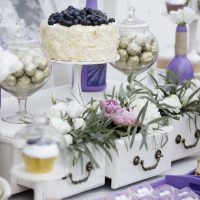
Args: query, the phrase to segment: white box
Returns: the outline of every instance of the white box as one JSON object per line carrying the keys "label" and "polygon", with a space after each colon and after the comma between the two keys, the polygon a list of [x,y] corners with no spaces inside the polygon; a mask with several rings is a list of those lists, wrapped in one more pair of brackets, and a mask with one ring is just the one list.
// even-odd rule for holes
{"label": "white box", "polygon": [[[74,182],[76,181],[84,179],[88,176],[88,178],[88,179],[83,182],[78,184],[74,183],[68,178],[64,180],[60,180],[48,182],[47,187],[47,194],[48,198],[58,198],[62,199],[91,189],[104,185],[105,181],[105,159],[103,154],[98,152],[95,148],[92,152],[97,162],[99,163],[100,167],[92,170],[89,176],[86,167],[89,161],[86,159],[84,159],[84,168],[82,174],[81,169],[80,162],[73,166],[71,165],[72,161],[68,159],[67,166],[69,173],[72,173]],[[4,162],[0,166],[0,176],[4,177],[10,182],[12,189],[12,193],[14,194],[25,190],[26,188],[19,186],[25,186],[25,187],[34,189],[34,185],[31,183],[20,179],[16,179],[10,175],[10,170],[13,166],[12,145],[12,140],[7,138],[7,139],[0,138],[0,157]]]}
{"label": "white box", "polygon": [[[95,149],[92,150],[94,156],[96,160],[100,166],[100,168],[96,168],[91,171],[91,173],[86,181],[78,184],[73,184],[69,178],[63,180],[59,180],[48,182],[46,189],[47,189],[47,197],[52,199],[53,198],[57,198],[62,199],[91,189],[96,188],[105,184],[105,157],[103,153],[100,153]],[[0,156],[1,160],[0,167],[0,176],[5,178],[11,185],[12,190],[12,194],[18,193],[28,189],[29,188],[34,189],[36,186],[30,182],[19,179],[11,176],[10,171],[12,167],[14,162],[19,164],[19,159],[13,158],[13,151],[12,142],[13,138],[6,137],[0,135]],[[88,163],[88,159],[84,159],[84,168],[82,173],[80,163],[79,161],[75,166],[72,166],[72,162],[69,157],[67,164],[66,175],[69,173],[72,173],[74,181],[82,180],[88,176],[88,172],[86,171],[86,167]]]}
{"label": "white box", "polygon": [[172,150],[173,152],[172,157],[172,161],[178,160],[192,155],[196,153],[200,152],[200,131],[199,131],[195,131],[199,129],[200,130],[200,117],[198,116],[196,117],[197,127],[195,127],[195,118],[191,119],[186,115],[185,116],[180,118],[180,120],[173,120],[171,121],[171,125],[173,128],[173,141]]}
{"label": "white box", "polygon": [[[170,158],[171,151],[170,147],[172,143],[172,134],[168,132],[168,141],[164,147],[160,148],[160,143],[166,134],[156,135],[157,136],[150,135],[147,137],[148,149],[147,151],[144,147],[141,149],[139,149],[142,141],[141,134],[137,134],[132,148],[127,148],[124,139],[120,139],[116,140],[116,146],[118,150],[118,156],[115,151],[111,151],[113,160],[112,163],[108,158],[106,161],[106,177],[111,178],[111,187],[114,189],[139,181],[158,175],[163,173],[171,168],[171,156]],[[139,161],[138,157],[139,159],[144,161],[143,165],[148,168],[149,167],[154,168],[150,170],[144,170],[139,162],[136,166],[133,161]],[[156,160],[155,155],[160,149],[162,157]],[[128,146],[130,144],[130,140],[126,137],[125,139]]]}

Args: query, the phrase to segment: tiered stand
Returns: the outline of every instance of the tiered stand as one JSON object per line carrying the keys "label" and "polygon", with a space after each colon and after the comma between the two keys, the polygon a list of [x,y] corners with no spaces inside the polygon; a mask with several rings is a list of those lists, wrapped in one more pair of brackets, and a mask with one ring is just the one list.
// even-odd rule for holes
{"label": "tiered stand", "polygon": [[117,55],[116,58],[110,60],[100,61],[89,62],[89,61],[82,62],[74,61],[58,61],[52,60],[52,63],[61,64],[69,65],[73,65],[73,84],[72,93],[75,99],[80,100],[78,101],[83,101],[83,96],[81,88],[81,74],[83,66],[84,65],[95,65],[97,66],[101,64],[110,63],[117,61],[119,59],[119,55]]}
{"label": "tiered stand", "polygon": [[[65,172],[61,169],[56,168],[50,173],[44,174],[34,174],[27,172],[24,165],[22,164],[15,164],[11,170],[12,175],[17,179],[23,180],[22,181],[21,187],[22,186],[27,186],[23,184],[25,182],[29,182],[33,185],[32,187],[34,190],[34,199],[37,200],[46,200],[48,196],[47,191],[48,191],[47,182],[52,181],[58,181],[60,180],[67,175],[67,168]],[[106,63],[113,62],[119,59],[119,58],[118,54],[115,59],[98,62],[72,62],[56,61],[52,61],[52,63],[68,64],[72,64],[74,69],[73,84],[72,92],[73,94],[74,100],[77,100],[81,102],[84,102],[83,95],[81,89],[81,77],[82,65],[86,65],[101,64]],[[103,171],[105,170],[105,166],[103,166]],[[72,189],[74,190],[78,189],[76,187]],[[103,177],[104,179],[105,177],[105,173]],[[103,161],[104,165],[106,164]],[[69,190],[71,189],[73,188],[69,188]],[[99,171],[98,174],[99,176]]]}
{"label": "tiered stand", "polygon": [[57,168],[50,173],[44,174],[34,174],[27,172],[24,165],[23,164],[19,164],[15,166],[14,166],[11,171],[11,174],[17,178],[24,180],[22,181],[27,181],[31,182],[34,186],[34,200],[46,200],[47,198],[47,197],[46,190],[47,192],[46,184],[48,181],[57,180],[63,178],[66,174],[66,172],[61,169]]}

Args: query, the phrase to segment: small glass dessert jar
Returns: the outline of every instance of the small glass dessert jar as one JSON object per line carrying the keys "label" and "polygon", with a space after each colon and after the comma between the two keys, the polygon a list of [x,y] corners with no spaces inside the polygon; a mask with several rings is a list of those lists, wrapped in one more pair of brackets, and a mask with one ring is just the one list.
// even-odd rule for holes
{"label": "small glass dessert jar", "polygon": [[0,50],[0,55],[1,59],[0,64],[2,66],[2,70],[0,72],[0,84],[2,88],[13,95],[18,99],[19,105],[19,109],[17,113],[11,116],[2,119],[7,122],[20,124],[23,123],[25,119],[32,120],[32,115],[27,112],[26,108],[26,104],[27,98],[39,89],[46,83],[49,78],[51,74],[51,67],[46,56],[41,49],[39,44],[36,40],[32,38],[26,33],[24,20],[20,19],[16,26],[16,32],[9,33],[3,38],[7,50]]}
{"label": "small glass dessert jar", "polygon": [[44,174],[56,171],[65,171],[66,158],[65,149],[65,145],[63,135],[56,130],[52,127],[48,125],[50,121],[45,117],[38,116],[33,118],[33,124],[27,126],[19,131],[16,135],[14,141],[14,147],[18,149],[18,151],[13,151],[16,152],[15,160],[18,156],[18,160],[21,160],[21,163],[19,163],[28,173],[37,174]]}
{"label": "small glass dessert jar", "polygon": [[113,64],[114,67],[127,74],[130,74],[132,71],[134,76],[135,76],[145,71],[151,66],[153,65],[157,58],[159,49],[157,41],[155,37],[150,31],[148,26],[147,23],[135,17],[135,10],[132,6],[131,8],[130,6],[129,11],[128,19],[125,20],[119,23],[120,33],[120,40],[118,50],[118,54],[120,55],[120,59],[114,63]]}

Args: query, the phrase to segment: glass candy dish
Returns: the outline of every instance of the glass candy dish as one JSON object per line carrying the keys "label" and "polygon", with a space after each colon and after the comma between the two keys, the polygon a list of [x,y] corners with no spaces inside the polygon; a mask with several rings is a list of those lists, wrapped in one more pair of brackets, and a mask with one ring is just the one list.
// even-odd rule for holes
{"label": "glass candy dish", "polygon": [[[28,35],[26,33],[24,20],[20,19],[16,26],[16,32],[9,33],[4,37],[4,41],[7,49],[7,53],[4,53],[5,56],[5,61],[0,65],[4,65],[5,72],[2,73],[1,82],[0,84],[2,88],[17,98],[19,103],[19,109],[17,113],[11,116],[5,117],[4,116],[3,120],[10,123],[15,123],[19,124],[24,123],[25,119],[32,120],[32,115],[27,112],[26,107],[27,98],[42,87],[46,83],[49,78],[51,74],[51,66],[50,66],[47,58],[40,47],[39,43]],[[7,54],[9,58],[6,58]]]}
{"label": "glass candy dish", "polygon": [[14,141],[14,150],[15,158],[22,158],[20,163],[14,165],[13,167],[17,169],[21,168],[24,173],[37,174],[44,174],[52,173],[60,171],[59,173],[63,172],[63,177],[65,174],[65,167],[66,162],[65,160],[66,156],[65,151],[65,141],[62,134],[55,129],[53,127],[49,126],[49,122],[48,118],[41,116],[35,116],[33,120],[33,124],[27,126],[19,131],[16,135]]}
{"label": "glass candy dish", "polygon": [[129,11],[128,19],[124,20],[123,21],[119,23],[120,35],[120,40],[118,50],[118,54],[120,55],[120,59],[112,64],[115,68],[121,71],[126,74],[130,74],[132,72],[135,77],[141,73],[145,71],[154,64],[157,58],[159,49],[157,41],[155,37],[150,31],[148,26],[147,23],[135,17],[135,10],[132,6],[131,8],[130,6]]}

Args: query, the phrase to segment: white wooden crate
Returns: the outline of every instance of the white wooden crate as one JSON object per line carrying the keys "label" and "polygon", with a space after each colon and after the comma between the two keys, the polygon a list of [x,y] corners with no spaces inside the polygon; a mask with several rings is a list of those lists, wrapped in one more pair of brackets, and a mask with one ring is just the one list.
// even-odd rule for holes
{"label": "white wooden crate", "polygon": [[195,120],[193,115],[193,119],[189,119],[189,117],[185,115],[185,116],[180,118],[180,120],[171,120],[171,125],[173,128],[173,143],[172,148],[171,146],[173,152],[172,157],[172,161],[178,160],[192,155],[198,152],[200,152],[200,132],[196,130],[200,129],[200,117],[198,116],[196,117],[197,127],[195,127]]}
{"label": "white wooden crate", "polygon": [[[52,181],[48,182],[46,189],[47,197],[53,199],[57,198],[61,199],[66,198],[73,195],[104,185],[105,181],[105,158],[104,154],[99,152],[98,153],[96,149],[92,149],[93,154],[100,167],[92,170],[90,174],[89,173],[86,168],[87,168],[89,161],[86,157],[84,160],[84,168],[82,172],[81,165],[79,161],[74,167],[72,164],[72,160],[70,160],[70,156],[68,157],[66,169],[66,175],[70,173],[72,174],[73,181],[75,181],[73,184],[70,178],[69,178]],[[15,158],[13,162],[13,154],[14,156],[12,145],[12,140],[7,138],[0,138],[0,156],[4,161],[3,165],[0,165],[0,176],[1,176],[8,180],[11,185],[12,190],[12,194],[16,194],[29,188],[33,189],[37,186],[30,182],[11,176],[10,171],[14,163],[19,163],[20,160],[15,152]],[[80,182],[81,183],[76,183],[76,181]],[[78,181],[82,179],[84,181]]]}
{"label": "white wooden crate", "polygon": [[[113,158],[112,163],[107,157],[106,164],[106,177],[111,178],[111,187],[114,189],[139,181],[158,175],[163,173],[171,168],[171,159],[170,155],[171,153],[172,135],[171,133],[167,133],[168,137],[168,141],[166,145],[162,148],[160,148],[160,142],[164,134],[154,136],[150,134],[147,139],[148,146],[148,150],[144,149],[146,148],[139,149],[142,139],[140,134],[136,135],[133,147],[128,149],[125,144],[124,139],[120,139],[116,140],[116,146],[118,150],[118,154],[114,151],[111,152]],[[143,169],[141,163],[135,164],[133,163],[140,160],[144,160],[143,166],[148,169]],[[156,153],[160,153],[157,151],[160,151],[162,157],[156,159]],[[126,137],[125,139],[127,144],[130,145],[130,140]],[[151,170],[147,168],[152,168]]]}

